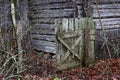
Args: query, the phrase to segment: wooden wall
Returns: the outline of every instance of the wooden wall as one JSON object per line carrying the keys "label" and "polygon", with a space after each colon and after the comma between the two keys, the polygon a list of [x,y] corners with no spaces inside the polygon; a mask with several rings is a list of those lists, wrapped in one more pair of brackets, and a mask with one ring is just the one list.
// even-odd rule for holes
{"label": "wooden wall", "polygon": [[[55,29],[54,20],[58,18],[73,18],[75,14],[77,18],[79,14],[80,17],[83,17],[83,14],[85,10],[83,9],[84,5],[83,5],[81,0],[77,0],[77,3],[74,3],[74,0],[30,0],[29,4],[29,19],[31,24],[34,28],[31,30],[32,44],[33,48],[37,50],[42,51],[48,52],[55,53],[56,44],[55,43]],[[95,27],[97,31],[96,36],[96,40],[99,44],[99,42],[103,42],[102,36],[103,34],[100,21],[101,18],[102,26],[104,28],[107,35],[108,37],[110,33],[114,38],[116,35],[119,36],[120,30],[118,30],[120,27],[120,0],[93,0],[89,2],[91,3],[89,4],[88,2],[88,6],[92,7],[92,11],[90,14],[92,15],[89,17],[93,17],[95,23]],[[77,5],[77,10],[75,9],[75,5]]]}
{"label": "wooden wall", "polygon": [[[98,52],[96,52],[99,59],[104,59],[102,58],[106,56],[102,56],[108,51],[104,52],[103,53],[104,49],[105,48],[101,48],[104,42],[104,33],[105,33],[107,40],[108,38],[110,51],[113,55],[114,52],[112,48],[113,48],[113,43],[117,43],[114,45],[116,46],[120,45],[119,41],[118,41],[120,38],[120,0],[92,0],[93,13],[92,16],[94,19],[95,25],[97,30],[96,33],[96,51]],[[102,29],[103,27],[104,31]],[[101,57],[99,56],[102,55]]]}
{"label": "wooden wall", "polygon": [[111,28],[118,28],[120,25],[120,0],[108,0],[110,1],[106,0],[94,0],[92,1],[93,5],[92,3],[93,11],[93,15],[92,15],[96,24],[96,28],[99,29],[101,29],[101,27],[99,19],[101,18],[102,24],[105,29],[108,28],[106,29]]}
{"label": "wooden wall", "polygon": [[[33,27],[34,27],[31,31],[32,42],[33,48],[37,50],[42,51],[48,52],[55,53],[56,44],[55,43],[55,27],[54,23],[55,19],[60,18],[64,18],[77,17],[79,13],[80,16],[81,14],[81,4],[79,2],[77,3],[75,3],[71,0],[31,0],[30,3],[29,13],[30,21]],[[77,7],[78,9],[79,7],[79,12],[78,12],[77,11],[74,7],[76,6],[76,4],[77,4]]]}
{"label": "wooden wall", "polygon": [[[105,0],[93,0],[92,3],[93,10],[93,14],[92,16],[94,19],[95,25],[97,30],[100,30],[98,31],[97,32],[97,41],[99,41],[103,42],[103,37],[102,39],[103,35],[102,28],[105,29],[105,32],[108,38],[112,39],[111,40],[116,37],[119,36],[120,36],[120,0],[109,0],[111,1]],[[102,25],[101,23],[102,21]]]}

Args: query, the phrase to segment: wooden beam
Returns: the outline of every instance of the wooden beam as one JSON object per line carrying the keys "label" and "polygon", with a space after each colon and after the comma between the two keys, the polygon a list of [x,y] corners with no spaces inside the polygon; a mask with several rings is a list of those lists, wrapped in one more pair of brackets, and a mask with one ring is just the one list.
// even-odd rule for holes
{"label": "wooden beam", "polygon": [[[115,17],[120,17],[120,9],[115,10],[117,9],[99,9],[100,14],[100,17],[104,18],[102,17],[112,17],[110,18]],[[92,14],[93,18],[99,18],[98,11],[95,9],[94,8],[93,15]]]}

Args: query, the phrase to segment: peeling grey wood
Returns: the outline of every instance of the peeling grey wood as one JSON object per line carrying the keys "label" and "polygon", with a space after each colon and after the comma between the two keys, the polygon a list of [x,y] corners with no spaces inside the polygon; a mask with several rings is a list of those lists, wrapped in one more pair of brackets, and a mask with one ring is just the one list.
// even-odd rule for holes
{"label": "peeling grey wood", "polygon": [[35,45],[33,45],[33,48],[39,51],[49,52],[50,53],[54,53],[55,54],[56,53],[55,48],[56,47],[47,46]]}
{"label": "peeling grey wood", "polygon": [[[107,37],[109,41],[116,39],[118,39],[120,35],[120,28],[116,29],[109,29],[105,30],[106,37]],[[97,30],[96,33],[96,39],[97,45],[101,45],[101,47],[104,41],[103,35],[103,31],[101,30]]]}
{"label": "peeling grey wood", "polygon": [[42,35],[36,34],[32,34],[31,37],[33,40],[42,40],[49,41],[52,42],[50,41],[55,42],[55,36],[53,35]]}
{"label": "peeling grey wood", "polygon": [[[40,40],[45,40],[49,42],[52,41],[54,42],[54,38],[52,37],[47,37],[50,36],[54,36],[55,38],[55,29],[54,20],[57,18],[72,17],[73,17],[74,13],[74,8],[73,8],[74,6],[73,1],[63,0],[31,0],[30,3],[30,9],[29,14],[32,20],[30,20],[30,23],[32,23],[32,26],[35,28],[31,30],[32,41],[33,40],[37,40],[42,41]],[[80,0],[77,0],[77,3],[75,3],[79,5],[79,14],[80,16],[82,12],[80,12],[82,7],[81,6]],[[35,47],[33,48],[36,49],[41,50],[46,52],[45,49],[44,49],[40,47],[39,48]],[[48,4],[49,3],[51,4]]]}
{"label": "peeling grey wood", "polygon": [[45,17],[47,18],[52,17],[50,18],[54,17],[58,17],[69,16],[73,15],[73,9],[64,9],[60,10],[37,10],[33,16],[33,18],[37,17],[41,18],[39,17]]}
{"label": "peeling grey wood", "polygon": [[[51,9],[60,9],[73,8],[74,7],[73,2],[68,2],[70,3],[64,3],[60,4],[62,3],[50,4],[46,5],[48,4],[44,5],[46,4],[40,5],[34,5],[29,8],[32,9],[38,10]],[[80,9],[82,8],[81,6]]]}
{"label": "peeling grey wood", "polygon": [[45,24],[49,23],[47,24],[51,23],[49,24],[54,24],[54,20],[56,19],[52,18],[33,18],[31,21],[31,23],[37,23],[35,24],[40,23],[47,23]]}
{"label": "peeling grey wood", "polygon": [[[120,17],[120,9],[115,10],[117,9],[99,9],[100,15],[100,17]],[[98,12],[95,8],[93,12],[93,17],[95,18],[99,18]]]}
{"label": "peeling grey wood", "polygon": [[[120,27],[120,24],[113,24],[111,25],[103,25],[103,28],[106,29],[116,29]],[[97,25],[96,28],[98,29],[102,29],[100,25]]]}
{"label": "peeling grey wood", "polygon": [[53,30],[46,30],[38,29],[34,29],[30,32],[33,34],[41,34],[46,35],[44,34],[51,35],[55,35],[55,31]]}
{"label": "peeling grey wood", "polygon": [[[47,30],[45,29],[50,30],[55,30],[55,25],[53,24],[41,24],[37,23],[32,26],[37,29],[40,29]],[[32,29],[31,31],[33,31]]]}
{"label": "peeling grey wood", "polygon": [[55,43],[54,42],[44,41],[40,40],[42,41],[38,40],[32,40],[32,44],[37,45],[48,46],[55,47]]}
{"label": "peeling grey wood", "polygon": [[38,40],[32,40],[32,44],[33,48],[38,50],[48,52],[55,53],[55,42],[44,41],[40,40],[42,41]]}
{"label": "peeling grey wood", "polygon": [[96,1],[98,1],[98,4],[105,4],[116,3],[120,3],[120,0],[96,0],[92,0],[92,3],[96,3]]}
{"label": "peeling grey wood", "polygon": [[[120,18],[104,18],[106,19],[101,19],[103,27],[106,29],[112,28],[116,28],[120,27]],[[95,24],[96,28],[97,29],[101,29],[101,25],[99,21],[99,19],[94,19]]]}
{"label": "peeling grey wood", "polygon": [[[98,8],[101,9],[120,9],[120,3],[116,3],[118,4],[98,4]],[[96,5],[92,5],[94,9],[96,9]]]}
{"label": "peeling grey wood", "polygon": [[[78,23],[79,25],[78,21],[80,20],[71,18],[65,18],[67,19],[63,19],[62,21],[60,19],[56,20],[56,41],[57,45],[56,43],[57,47],[56,49],[57,55],[57,70],[61,70],[71,68],[76,66],[81,65],[81,61],[82,57],[81,55],[81,51],[79,52],[78,50],[80,49],[81,45],[80,43],[82,35],[81,37],[81,35],[75,36],[78,34],[80,34],[80,29],[79,31],[77,30],[81,28],[79,27]],[[70,34],[73,36],[68,35]],[[76,64],[73,63],[75,62]],[[62,24],[60,23],[62,22]],[[75,21],[77,22],[74,22]],[[77,32],[79,33],[76,33]],[[74,33],[76,34],[73,34]]]}
{"label": "peeling grey wood", "polygon": [[68,0],[31,0],[30,2],[33,4],[37,4],[38,5],[42,4],[55,3],[63,3],[67,1]]}

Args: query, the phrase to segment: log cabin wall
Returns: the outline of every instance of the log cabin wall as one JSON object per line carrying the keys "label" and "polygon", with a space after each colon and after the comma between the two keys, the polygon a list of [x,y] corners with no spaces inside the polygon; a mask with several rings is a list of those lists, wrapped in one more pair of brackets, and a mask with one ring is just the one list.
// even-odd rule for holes
{"label": "log cabin wall", "polygon": [[[94,20],[96,29],[97,30],[96,33],[96,46],[95,44],[97,53],[96,55],[100,57],[100,55],[102,59],[103,57],[103,55],[107,52],[109,51],[104,52],[104,50],[103,52],[104,48],[101,48],[104,42],[105,42],[104,39],[104,34],[105,32],[106,38],[107,38],[109,42],[108,43],[110,44],[108,44],[110,48],[111,53],[113,54],[115,52],[116,52],[115,54],[119,54],[120,56],[119,48],[120,50],[120,42],[119,44],[120,36],[120,0],[92,0],[92,5],[93,9],[92,16]],[[115,49],[119,51],[118,52],[114,51],[115,46],[118,46],[118,50],[117,48]],[[104,32],[103,29],[102,28],[104,28]],[[114,42],[115,44],[113,44]],[[113,46],[114,45],[114,48]],[[111,48],[112,47],[112,50]]]}
{"label": "log cabin wall", "polygon": [[46,52],[55,53],[56,48],[55,39],[55,27],[54,23],[55,19],[60,18],[69,18],[78,17],[78,14],[80,18],[82,14],[81,11],[82,7],[81,6],[81,1],[79,0],[75,3],[74,0],[30,0],[29,16],[31,25],[34,27],[31,31],[32,43],[33,48],[37,50]]}
{"label": "log cabin wall", "polygon": [[[17,9],[18,13],[20,12],[21,17],[17,17],[18,21],[22,20],[26,22],[24,23],[30,22],[30,26],[31,24],[34,28],[30,31],[31,33],[32,43],[32,47],[37,50],[47,52],[55,53],[55,33],[55,29],[54,20],[58,18],[70,18],[77,17],[82,18],[80,17],[85,17],[87,16],[83,15],[85,11],[83,7],[85,6],[82,4],[82,0],[76,0],[76,4],[74,1],[74,0],[21,0],[17,0]],[[90,16],[88,17],[93,17],[95,23],[96,31],[97,29],[96,36],[96,40],[99,45],[102,45],[104,40],[103,39],[103,32],[101,28],[100,20],[98,19],[101,19],[102,25],[105,29],[106,35],[112,40],[117,37],[119,38],[120,34],[120,0],[91,0],[93,1],[88,2],[88,6],[89,4],[92,8],[92,11]],[[8,26],[12,26],[12,24],[10,14],[10,1],[8,0],[0,0],[0,25],[2,29],[4,38],[5,41],[9,43],[9,34],[10,30]],[[26,29],[23,24],[24,31],[26,31]],[[11,44],[9,44],[5,47],[7,47]],[[29,8],[28,7],[27,3],[28,4],[29,4]],[[26,44],[27,42],[22,43],[24,44],[24,43]],[[29,16],[29,20],[28,22],[28,18]],[[27,41],[29,39],[25,40]],[[29,3],[28,2],[26,1],[29,1]],[[95,2],[97,1],[97,3]],[[29,11],[27,10],[29,9]],[[29,12],[29,14],[27,13]],[[27,47],[29,47],[28,45]]]}
{"label": "log cabin wall", "polygon": [[[110,38],[110,40],[114,39],[116,36],[120,36],[120,28],[119,30],[120,22],[120,0],[109,0],[111,1],[105,0],[97,0],[87,1],[87,7],[88,6],[86,10],[84,8],[86,5],[82,4],[84,1],[81,0],[76,0],[76,3],[74,3],[74,0],[30,0],[29,4],[29,19],[31,24],[34,28],[31,31],[32,45],[34,49],[41,51],[55,53],[56,44],[55,43],[55,29],[54,20],[58,18],[63,18],[84,17],[93,17],[95,23],[95,27],[97,31],[96,32],[96,42],[100,44],[96,44],[98,45],[102,45],[104,41],[103,36],[103,32],[101,26],[100,20],[101,18],[102,26],[105,30],[106,35]],[[99,49],[101,47],[99,46],[95,46],[99,48],[96,49]],[[92,10],[89,10],[89,8],[90,6]],[[74,5],[77,5],[77,9],[75,9],[76,6]],[[86,15],[84,15],[84,14],[86,11]],[[86,2],[86,0],[85,1]]]}
{"label": "log cabin wall", "polygon": [[96,28],[99,29],[101,29],[101,25],[99,19],[101,19],[102,25],[104,28],[104,29],[117,28],[120,26],[120,22],[119,24],[120,20],[120,0],[108,0],[110,1],[106,0],[93,0],[92,3],[93,11],[93,15],[92,15],[96,24]]}

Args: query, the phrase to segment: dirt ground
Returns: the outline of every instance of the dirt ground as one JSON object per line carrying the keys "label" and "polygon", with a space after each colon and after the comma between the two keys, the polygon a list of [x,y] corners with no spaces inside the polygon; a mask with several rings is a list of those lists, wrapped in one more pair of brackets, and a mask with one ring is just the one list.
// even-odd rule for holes
{"label": "dirt ground", "polygon": [[22,73],[23,77],[23,80],[120,80],[120,58],[109,60],[111,59],[104,60],[100,60],[94,65],[88,68],[76,68],[68,70],[65,70],[60,72],[56,72],[56,60],[54,56],[48,56],[46,55],[47,53],[43,55],[40,55],[32,53],[33,54],[26,54],[24,64],[26,70]]}

